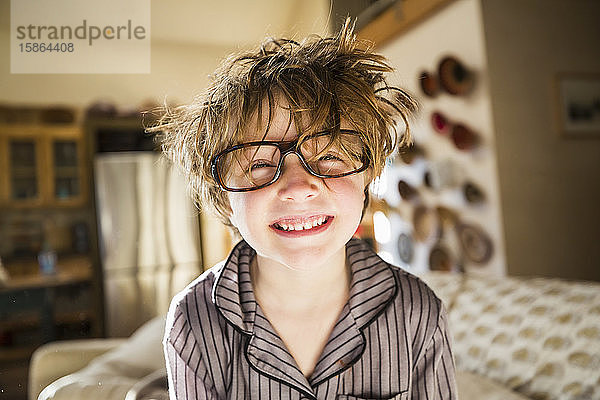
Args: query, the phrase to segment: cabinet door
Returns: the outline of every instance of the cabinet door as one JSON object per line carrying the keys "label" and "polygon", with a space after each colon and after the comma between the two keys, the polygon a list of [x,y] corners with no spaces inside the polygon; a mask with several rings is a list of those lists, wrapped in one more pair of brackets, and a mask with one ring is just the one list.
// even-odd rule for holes
{"label": "cabinet door", "polygon": [[43,153],[39,134],[36,130],[25,128],[16,128],[8,134],[4,135],[3,145],[6,157],[5,162],[6,170],[4,175],[5,183],[4,190],[7,203],[13,205],[34,206],[43,203],[44,183],[43,176],[44,166]]}
{"label": "cabinet door", "polygon": [[8,202],[8,195],[9,191],[8,176],[8,170],[9,166],[8,157],[9,157],[7,149],[6,142],[5,138],[0,134],[0,206],[5,206]]}
{"label": "cabinet door", "polygon": [[9,166],[11,189],[10,196],[12,200],[33,200],[40,197],[38,169],[38,158],[37,154],[39,150],[35,139],[13,139],[9,140],[10,162],[10,168]]}
{"label": "cabinet door", "polygon": [[81,132],[77,129],[63,129],[59,130],[48,131],[48,148],[51,174],[50,179],[50,190],[49,197],[54,205],[72,205],[81,204],[85,198],[86,189],[84,180],[83,145],[81,136]]}
{"label": "cabinet door", "polygon": [[52,153],[54,177],[53,186],[53,197],[60,201],[77,197],[81,195],[78,150],[78,143],[73,140],[54,140],[51,145],[52,147]]}

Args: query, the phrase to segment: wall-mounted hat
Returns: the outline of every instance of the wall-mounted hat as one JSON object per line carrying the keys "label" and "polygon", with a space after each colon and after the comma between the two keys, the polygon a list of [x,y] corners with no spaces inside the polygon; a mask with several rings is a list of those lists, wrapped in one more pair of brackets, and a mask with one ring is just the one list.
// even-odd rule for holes
{"label": "wall-mounted hat", "polygon": [[465,95],[473,89],[475,80],[473,72],[464,66],[459,60],[451,56],[443,58],[439,63],[438,74],[441,86],[449,93],[455,95]]}
{"label": "wall-mounted hat", "polygon": [[436,160],[428,163],[428,169],[424,177],[425,185],[435,191],[439,191],[448,188],[453,188],[459,186],[463,181],[464,171],[462,165],[456,161],[451,159],[446,159],[442,160]]}
{"label": "wall-mounted hat", "polygon": [[474,133],[471,129],[464,125],[460,124],[455,124],[452,129],[451,136],[453,142],[456,148],[460,150],[466,151],[471,150],[476,147],[479,143],[479,139],[478,135]]}
{"label": "wall-mounted hat", "polygon": [[477,264],[484,264],[489,261],[493,253],[493,245],[489,235],[481,229],[472,225],[466,224],[461,224],[456,227],[465,256],[471,261]]}
{"label": "wall-mounted hat", "polygon": [[403,162],[407,164],[412,164],[414,160],[420,157],[425,157],[425,151],[422,147],[415,143],[412,143],[411,145],[404,147],[399,150],[398,155]]}
{"label": "wall-mounted hat", "polygon": [[485,195],[480,188],[471,182],[467,182],[463,184],[463,194],[467,202],[471,204],[477,204],[481,203],[485,201]]}
{"label": "wall-mounted hat", "polygon": [[413,242],[412,238],[406,233],[401,233],[398,238],[397,244],[399,256],[402,261],[407,264],[410,264],[412,261],[414,253]]}
{"label": "wall-mounted hat", "polygon": [[440,236],[441,230],[440,222],[436,211],[423,205],[419,205],[414,208],[413,213],[413,218],[414,236],[417,241],[426,242],[432,239]]}
{"label": "wall-mounted hat", "polygon": [[418,196],[418,192],[414,187],[403,180],[399,180],[398,185],[398,191],[402,199],[408,201],[413,199],[417,197]]}
{"label": "wall-mounted hat", "polygon": [[424,94],[429,97],[434,97],[438,93],[440,86],[437,77],[427,71],[423,71],[419,76],[419,80],[420,86]]}
{"label": "wall-mounted hat", "polygon": [[443,271],[448,272],[452,271],[453,261],[449,251],[442,245],[438,243],[431,248],[429,256],[429,266],[432,271]]}
{"label": "wall-mounted hat", "polygon": [[445,115],[438,111],[432,113],[431,118],[431,123],[433,128],[435,132],[442,134],[447,134],[451,131],[452,125],[449,121],[445,116]]}
{"label": "wall-mounted hat", "polygon": [[460,123],[454,123],[442,113],[438,111],[436,111],[431,114],[430,122],[434,131],[442,135],[448,135],[457,149],[466,151],[475,148],[479,143],[479,136],[464,124]]}
{"label": "wall-mounted hat", "polygon": [[459,218],[457,212],[445,206],[439,205],[435,208],[442,226],[447,226],[454,227],[459,222]]}

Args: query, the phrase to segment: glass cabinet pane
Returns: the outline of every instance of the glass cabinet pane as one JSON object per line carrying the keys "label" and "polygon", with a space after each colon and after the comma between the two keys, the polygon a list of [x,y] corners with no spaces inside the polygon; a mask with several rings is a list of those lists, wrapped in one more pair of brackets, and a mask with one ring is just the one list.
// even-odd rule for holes
{"label": "glass cabinet pane", "polygon": [[80,191],[79,185],[79,181],[77,177],[67,178],[58,178],[57,176],[55,183],[55,196],[60,199],[63,199],[79,195]]}
{"label": "glass cabinet pane", "polygon": [[39,195],[37,170],[36,145],[34,140],[11,140],[9,145],[10,161],[10,172],[11,198],[16,200],[31,199],[37,198]]}
{"label": "glass cabinet pane", "polygon": [[56,141],[53,143],[54,177],[55,196],[59,199],[64,199],[77,196],[80,194],[78,159],[77,141]]}
{"label": "glass cabinet pane", "polygon": [[55,167],[77,167],[78,163],[77,158],[77,143],[74,141],[56,141],[53,143],[54,153],[54,159]]}

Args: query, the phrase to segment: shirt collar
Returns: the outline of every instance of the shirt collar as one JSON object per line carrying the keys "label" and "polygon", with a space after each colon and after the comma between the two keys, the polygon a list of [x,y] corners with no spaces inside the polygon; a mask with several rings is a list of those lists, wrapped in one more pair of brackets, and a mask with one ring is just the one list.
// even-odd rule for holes
{"label": "shirt collar", "polygon": [[222,267],[216,273],[217,277],[214,284],[212,295],[213,301],[218,309],[222,314],[233,326],[247,334],[252,334],[256,315],[257,305],[253,292],[250,274],[250,264],[256,252],[242,239],[233,249]]}
{"label": "shirt collar", "polygon": [[[384,261],[362,240],[352,239],[346,245],[346,255],[351,271],[351,284],[348,305],[358,329],[362,329],[381,313],[395,296],[397,292],[397,284],[390,266]],[[234,247],[225,263],[217,274],[213,290],[213,301],[224,317],[236,328],[248,334],[252,334],[256,317],[257,305],[254,295],[250,275],[250,264],[256,253],[243,239]]]}

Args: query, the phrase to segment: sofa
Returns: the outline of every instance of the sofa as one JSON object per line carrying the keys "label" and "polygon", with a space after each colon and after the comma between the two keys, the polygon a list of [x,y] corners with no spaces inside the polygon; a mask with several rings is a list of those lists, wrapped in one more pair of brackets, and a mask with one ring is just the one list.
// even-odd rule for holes
{"label": "sofa", "polygon": [[[542,400],[583,400],[600,399],[600,283],[570,282],[557,279],[474,276],[430,271],[422,276],[444,302],[448,312],[457,370],[457,381],[460,399],[519,400],[527,399]],[[127,339],[104,339],[48,343],[34,353],[30,367],[29,398],[62,400],[67,399],[168,399],[161,341],[164,329],[164,319],[160,317],[148,322]]]}
{"label": "sofa", "polygon": [[161,381],[160,377],[166,376],[166,370],[161,343],[165,324],[165,317],[157,317],[147,322],[133,333],[129,338],[107,339],[91,339],[60,341],[48,343],[37,349],[32,356],[29,369],[28,398],[34,400],[38,398],[47,399],[72,399],[99,400],[144,398],[143,394],[149,394],[149,389]]}
{"label": "sofa", "polygon": [[567,281],[558,279],[499,277],[429,273],[423,277],[443,300],[448,310],[450,327],[452,333],[456,366],[459,370],[487,378],[507,389],[531,399],[540,400],[562,399],[569,400],[584,400],[600,399],[600,283]]}

